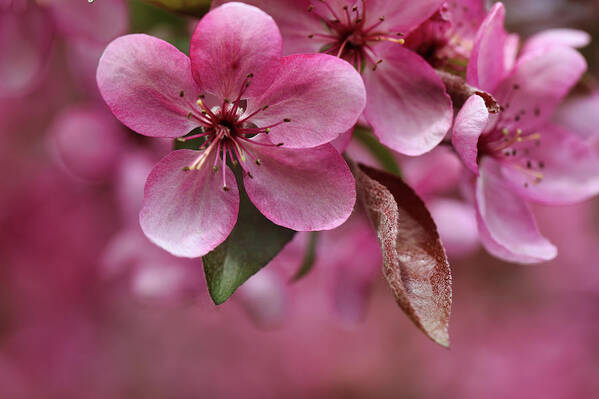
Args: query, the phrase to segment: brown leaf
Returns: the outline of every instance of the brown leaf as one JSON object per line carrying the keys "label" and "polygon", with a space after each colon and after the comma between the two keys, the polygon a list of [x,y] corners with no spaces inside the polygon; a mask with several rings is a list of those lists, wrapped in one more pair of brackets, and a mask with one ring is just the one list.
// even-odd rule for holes
{"label": "brown leaf", "polygon": [[377,233],[383,254],[383,271],[399,305],[413,322],[433,340],[443,346],[449,347],[448,327],[451,303],[451,273],[448,261],[435,224],[423,201],[418,197],[414,191],[397,176],[359,164],[355,169],[358,192]]}
{"label": "brown leaf", "polygon": [[479,95],[484,101],[489,113],[497,113],[502,111],[501,107],[490,93],[488,93],[470,85],[461,77],[444,71],[437,70],[437,73],[441,78],[446,88],[447,92],[451,97],[453,104],[456,109],[460,109],[471,95]]}

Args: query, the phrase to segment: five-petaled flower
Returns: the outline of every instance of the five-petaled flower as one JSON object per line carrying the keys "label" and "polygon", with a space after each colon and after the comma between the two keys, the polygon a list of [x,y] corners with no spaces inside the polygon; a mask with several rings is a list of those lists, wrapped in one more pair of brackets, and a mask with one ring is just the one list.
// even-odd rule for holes
{"label": "five-petaled flower", "polygon": [[[322,52],[337,56],[350,62],[362,73],[368,96],[364,117],[382,143],[394,150],[407,155],[420,155],[429,151],[442,141],[451,126],[453,113],[451,101],[442,82],[433,69],[422,57],[404,46],[404,38],[437,11],[443,5],[443,0],[270,0],[248,0],[245,2],[258,6],[273,16],[281,28],[284,39],[284,53],[289,54],[310,52],[315,53]],[[229,0],[215,0],[213,4],[222,4]]]}
{"label": "five-petaled flower", "polygon": [[236,165],[243,171],[243,183],[249,198],[266,217],[275,223],[299,231],[334,229],[349,217],[355,202],[355,184],[349,168],[339,153],[328,143],[355,124],[365,106],[365,90],[361,77],[350,64],[335,57],[323,54],[292,55],[282,58],[282,39],[278,27],[270,16],[249,4],[231,3],[214,9],[199,22],[191,40],[189,58],[171,45],[151,36],[136,34],[119,37],[108,46],[99,63],[97,78],[101,94],[116,117],[133,130],[145,136],[179,138],[194,130],[193,134],[182,139],[200,138],[204,140],[200,151],[174,150],[156,165],[147,179],[140,219],[143,231],[155,243],[175,255],[193,257],[204,255],[225,240],[235,226],[239,205],[239,194],[235,176],[228,165]]}
{"label": "five-petaled flower", "polygon": [[586,69],[585,59],[570,46],[584,45],[584,35],[575,31],[552,32],[540,34],[525,43],[520,55],[516,60],[515,44],[503,28],[505,11],[502,3],[497,3],[481,26],[468,69],[468,82],[492,93],[503,108],[503,112],[493,115],[489,114],[481,97],[471,96],[457,116],[453,130],[452,143],[467,167],[476,174],[475,196],[480,237],[483,244],[490,253],[509,261],[529,263],[552,259],[557,253],[556,248],[540,234],[527,201],[553,205],[571,203],[589,198],[599,192],[599,158],[582,139],[550,121],[554,110]]}

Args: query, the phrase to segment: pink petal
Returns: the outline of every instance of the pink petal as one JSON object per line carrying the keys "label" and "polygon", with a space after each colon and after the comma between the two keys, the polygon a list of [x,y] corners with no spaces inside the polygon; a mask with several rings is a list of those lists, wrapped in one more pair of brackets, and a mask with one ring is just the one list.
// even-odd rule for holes
{"label": "pink petal", "polygon": [[566,46],[576,48],[581,48],[587,46],[591,40],[591,36],[586,32],[574,29],[548,29],[535,34],[526,41],[522,50],[523,53],[534,51],[548,47],[555,46]]}
{"label": "pink petal", "polygon": [[506,39],[504,49],[504,71],[511,71],[514,67],[516,63],[520,44],[520,37],[516,34],[509,34]]}
{"label": "pink petal", "polygon": [[586,63],[584,59],[577,51],[567,47],[558,46],[528,53],[519,59],[511,75],[502,82],[494,94],[496,99],[506,109],[498,116],[501,120],[499,128],[508,128],[511,132],[520,129],[525,133],[533,133],[549,119],[557,106],[586,69]]}
{"label": "pink petal", "polygon": [[463,177],[464,168],[459,158],[451,148],[446,146],[437,146],[435,149],[419,157],[406,157],[401,163],[401,168],[402,174],[407,183],[421,196],[425,197],[451,191],[460,183]]}
{"label": "pink petal", "polygon": [[382,44],[377,46],[377,54],[384,60],[375,71],[369,70],[364,73],[368,100],[364,113],[367,120],[382,143],[394,150],[406,155],[420,155],[430,150],[440,143],[451,126],[453,112],[451,102],[439,77],[426,61],[416,54],[399,45],[391,44]]}
{"label": "pink petal", "polygon": [[330,142],[340,134],[352,128],[363,111],[366,101],[366,95],[363,82],[359,74],[349,63],[332,56],[321,54],[303,54],[283,57],[280,73],[266,92],[259,98],[249,100],[248,113],[268,105],[266,110],[260,112],[249,121],[260,126],[269,126],[287,119],[291,120],[271,129],[269,136],[274,143],[284,143],[287,148],[309,148]]}
{"label": "pink petal", "polygon": [[381,31],[397,31],[406,34],[414,29],[439,10],[445,0],[420,0],[416,1],[404,0],[367,0],[366,4],[367,20],[372,23],[377,22],[379,18],[384,17],[384,23],[379,26]]}
{"label": "pink petal", "polygon": [[134,220],[138,219],[139,210],[142,208],[143,195],[145,182],[154,165],[153,158],[147,151],[139,150],[135,151],[126,151],[122,157],[114,184],[121,216],[127,220]]}
{"label": "pink petal", "polygon": [[570,98],[564,103],[560,105],[554,117],[554,119],[558,124],[567,128],[591,144],[599,142],[599,92],[594,92],[589,95],[579,96]]}
{"label": "pink petal", "polygon": [[480,243],[475,211],[471,205],[464,202],[451,199],[435,199],[426,204],[437,226],[441,239],[449,257],[463,257],[469,255],[479,248]]}
{"label": "pink petal", "polygon": [[467,168],[471,170],[473,173],[478,174],[478,141],[486,126],[489,118],[489,114],[487,108],[483,99],[477,95],[472,95],[466,102],[456,117],[453,129],[452,138],[452,144],[458,154],[462,159]]}
{"label": "pink petal", "polygon": [[43,4],[47,4],[59,30],[65,35],[79,39],[83,39],[103,43],[105,43],[127,32],[128,28],[128,15],[126,2],[123,0],[106,0],[90,3],[85,1],[71,0],[45,0]]}
{"label": "pink petal", "polygon": [[31,4],[24,13],[5,11],[0,11],[0,55],[0,97],[22,96],[34,89],[36,84],[44,78],[53,42],[54,28],[48,15],[38,7]]}
{"label": "pink petal", "polygon": [[123,123],[133,130],[143,135],[155,137],[181,137],[199,125],[192,119],[188,118],[188,114],[194,107],[190,104],[197,98],[199,90],[192,78],[189,58],[167,42],[145,34],[133,34],[120,37],[109,44],[101,58],[98,66],[97,77],[98,86],[104,99],[115,116]]}
{"label": "pink petal", "polygon": [[260,159],[261,166],[251,161],[245,164],[254,178],[244,175],[244,184],[249,197],[256,207],[269,219],[279,225],[299,231],[329,230],[341,225],[350,215],[354,207],[356,196],[354,179],[345,161],[332,145],[325,145],[310,149],[289,149],[282,147],[267,147],[249,143],[248,148]]}
{"label": "pink petal", "polygon": [[190,55],[194,78],[203,88],[221,98],[235,100],[247,79],[249,74],[253,74],[250,85],[243,98],[256,96],[268,88],[275,77],[279,67],[282,50],[282,41],[280,32],[272,17],[255,7],[240,3],[228,3],[214,9],[204,16],[198,24],[191,39]]}
{"label": "pink petal", "polygon": [[472,85],[492,93],[506,73],[504,60],[506,40],[508,36],[504,27],[505,13],[505,9],[502,3],[496,3],[487,16],[481,25],[476,36],[467,70],[467,81]]}
{"label": "pink petal", "polygon": [[[307,0],[248,0],[243,2],[253,5],[263,10],[273,17],[277,23],[284,38],[283,45],[283,51],[285,55],[301,53],[314,53],[319,52],[324,43],[317,38],[309,39],[308,35],[316,33],[325,33],[326,29],[323,25],[321,20],[312,12],[308,12],[309,6],[312,5],[319,6],[320,4]],[[212,0],[212,8],[230,2],[231,0]]]}
{"label": "pink petal", "polygon": [[339,153],[343,153],[345,150],[349,145],[353,136],[353,133],[354,129],[352,128],[340,135],[334,140],[330,143]]}
{"label": "pink petal", "polygon": [[228,191],[223,190],[222,169],[215,173],[212,169],[213,158],[208,160],[201,170],[183,171],[184,167],[191,165],[200,153],[196,151],[186,150],[173,151],[161,160],[150,173],[145,186],[143,207],[140,213],[140,223],[143,231],[152,242],[174,255],[185,257],[200,257],[211,251],[226,239],[236,223],[239,205],[239,194],[233,173],[227,167],[226,176]]}
{"label": "pink petal", "polygon": [[[547,125],[540,130],[541,134],[540,145],[529,150],[528,155],[504,164],[502,171],[504,177],[513,185],[512,189],[529,200],[547,204],[569,204],[587,199],[599,193],[599,155],[578,136],[555,125]],[[531,173],[542,173],[542,180],[537,183]],[[542,161],[542,168],[538,165]]]}
{"label": "pink petal", "polygon": [[487,13],[485,2],[480,0],[455,0],[446,3],[449,13],[449,18],[452,23],[451,30],[455,36],[463,40],[473,41],[476,35],[478,29],[482,22],[485,18]]}
{"label": "pink petal", "polygon": [[54,120],[50,130],[50,136],[54,147],[60,159],[71,173],[86,180],[100,180],[106,178],[115,171],[123,149],[125,135],[125,131],[105,107],[89,106],[73,106],[65,110]]}
{"label": "pink petal", "polygon": [[550,260],[557,256],[557,249],[539,233],[534,217],[525,201],[514,192],[501,175],[500,164],[491,158],[485,156],[481,162],[479,178],[477,178],[476,191],[477,217],[483,245],[491,254],[510,261],[524,263],[531,263]]}

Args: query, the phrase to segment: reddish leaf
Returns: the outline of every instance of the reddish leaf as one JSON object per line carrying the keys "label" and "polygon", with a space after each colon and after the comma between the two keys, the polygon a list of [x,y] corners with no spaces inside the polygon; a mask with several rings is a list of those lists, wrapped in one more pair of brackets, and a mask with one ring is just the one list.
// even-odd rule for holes
{"label": "reddish leaf", "polygon": [[412,321],[433,340],[443,346],[449,347],[448,327],[451,303],[451,274],[449,264],[435,224],[423,202],[408,185],[397,176],[359,164],[355,171],[359,195],[377,232],[383,255],[383,271],[399,305]]}

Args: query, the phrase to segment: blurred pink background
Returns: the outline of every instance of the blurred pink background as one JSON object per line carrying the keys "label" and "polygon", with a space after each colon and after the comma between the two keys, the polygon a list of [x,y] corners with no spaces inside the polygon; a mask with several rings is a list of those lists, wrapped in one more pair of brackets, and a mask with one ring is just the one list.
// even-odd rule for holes
{"label": "blurred pink background", "polygon": [[[82,44],[80,31],[64,29],[64,19],[74,18],[40,7],[49,22],[47,60],[41,60],[35,85],[0,101],[0,313],[0,397],[10,399],[33,398],[353,398],[599,398],[599,200],[568,207],[535,209],[542,229],[560,250],[558,258],[547,264],[520,266],[503,263],[487,255],[475,243],[451,255],[454,286],[451,326],[452,349],[442,349],[423,335],[398,308],[383,278],[376,255],[360,259],[365,269],[344,270],[358,256],[353,239],[375,254],[371,236],[349,235],[349,239],[328,232],[319,239],[314,270],[306,277],[290,285],[289,279],[300,264],[307,236],[300,234],[281,255],[222,306],[215,307],[206,290],[201,261],[176,259],[150,244],[139,231],[137,217],[145,175],[171,144],[141,139],[116,122],[100,100],[94,83],[95,63],[104,45],[113,37],[124,32],[145,30],[173,40],[192,22],[162,16],[162,12],[131,2],[132,21],[130,28],[114,26],[126,9],[116,0],[113,13],[94,29],[97,36]],[[512,29],[526,35],[547,27],[577,27],[598,35],[599,2],[537,0],[505,2]],[[599,46],[596,41],[583,51],[596,77],[599,72]],[[593,122],[599,112],[599,102],[590,101],[574,120]],[[340,297],[346,287],[359,294],[359,298]],[[167,22],[142,25],[153,17]],[[10,67],[6,59],[0,62],[0,71]],[[357,217],[348,230],[364,222]]]}

